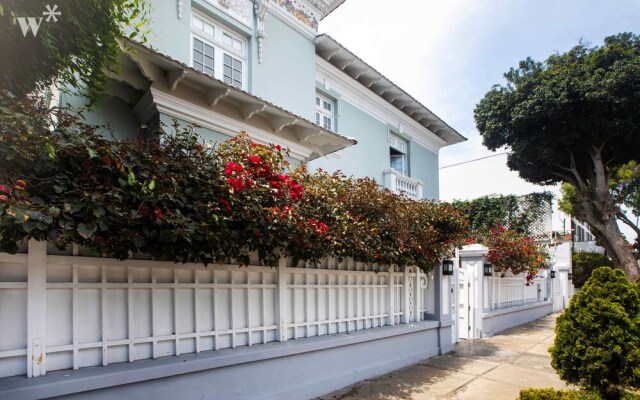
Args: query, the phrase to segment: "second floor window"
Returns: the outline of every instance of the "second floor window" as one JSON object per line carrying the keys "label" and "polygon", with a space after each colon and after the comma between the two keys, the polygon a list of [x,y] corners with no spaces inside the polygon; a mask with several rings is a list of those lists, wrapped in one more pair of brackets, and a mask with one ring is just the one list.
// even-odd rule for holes
{"label": "second floor window", "polygon": [[244,90],[244,85],[246,73],[246,40],[240,38],[204,17],[194,13],[192,20],[191,64],[194,69],[198,70],[239,88]]}
{"label": "second floor window", "polygon": [[316,94],[316,103],[315,107],[316,123],[321,126],[325,129],[333,131],[334,130],[334,107],[334,101],[320,94]]}
{"label": "second floor window", "polygon": [[407,141],[395,135],[390,133],[388,136],[388,140],[390,147],[390,167],[397,172],[406,176],[409,176],[408,159],[407,151],[408,147]]}

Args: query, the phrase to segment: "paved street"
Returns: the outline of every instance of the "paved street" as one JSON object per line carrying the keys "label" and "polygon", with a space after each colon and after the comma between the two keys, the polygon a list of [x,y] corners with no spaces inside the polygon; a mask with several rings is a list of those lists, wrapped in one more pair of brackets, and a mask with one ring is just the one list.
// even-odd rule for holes
{"label": "paved street", "polygon": [[564,388],[565,384],[559,378],[550,365],[550,358],[547,348],[552,344],[554,336],[553,329],[556,315],[551,315],[526,325],[509,330],[491,338],[457,344],[455,351],[446,355],[433,358],[377,378],[364,381],[341,390],[321,397],[322,400],[391,399],[409,399],[420,400],[436,399],[515,400],[521,388],[536,387],[547,387]]}

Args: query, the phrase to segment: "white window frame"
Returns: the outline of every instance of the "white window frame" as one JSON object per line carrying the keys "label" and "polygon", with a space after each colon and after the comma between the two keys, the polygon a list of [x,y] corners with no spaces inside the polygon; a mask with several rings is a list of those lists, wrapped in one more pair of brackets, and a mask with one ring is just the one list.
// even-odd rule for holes
{"label": "white window frame", "polygon": [[332,131],[335,131],[335,118],[335,109],[336,107],[335,100],[328,97],[319,93],[316,93],[315,102],[315,120],[316,124],[317,124],[325,129]]}
{"label": "white window frame", "polygon": [[[409,141],[392,132],[388,132],[388,141],[390,148],[389,153],[390,168],[399,173],[405,176],[409,177],[409,164],[408,149]],[[395,158],[401,160],[401,169],[397,169],[394,165],[393,160]]]}
{"label": "white window frame", "polygon": [[[242,84],[239,88],[243,90],[247,90],[247,83],[248,77],[247,68],[247,59],[248,43],[246,39],[238,35],[216,22],[197,12],[193,12],[191,19],[191,31],[189,47],[190,55],[189,59],[191,67],[195,68],[193,55],[195,38],[214,48],[214,73],[213,77],[224,82],[224,60],[226,54],[242,63]],[[196,18],[213,28],[213,35],[194,26],[194,22]],[[231,45],[224,42],[224,36],[225,34],[232,39]],[[239,43],[243,50],[239,50],[233,45]]]}

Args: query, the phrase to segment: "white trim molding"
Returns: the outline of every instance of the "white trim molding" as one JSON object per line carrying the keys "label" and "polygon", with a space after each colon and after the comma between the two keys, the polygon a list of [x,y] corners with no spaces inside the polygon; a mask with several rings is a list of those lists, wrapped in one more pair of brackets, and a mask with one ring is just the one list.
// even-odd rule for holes
{"label": "white trim molding", "polygon": [[316,60],[316,80],[327,87],[325,82],[330,82],[331,90],[339,93],[341,101],[345,101],[384,124],[394,126],[402,126],[402,133],[419,145],[437,154],[441,148],[447,146],[446,142],[406,114],[391,105],[385,100],[322,58],[317,55]]}
{"label": "white trim molding", "polygon": [[250,136],[257,142],[267,145],[270,143],[280,144],[289,148],[291,157],[301,162],[308,161],[312,153],[311,149],[263,130],[257,129],[254,125],[247,124],[220,114],[216,113],[215,118],[211,116],[212,111],[176,97],[152,87],[150,90],[152,101],[156,104],[158,111],[176,118],[195,123],[205,128],[213,130],[220,133],[234,137],[242,131],[250,132]]}

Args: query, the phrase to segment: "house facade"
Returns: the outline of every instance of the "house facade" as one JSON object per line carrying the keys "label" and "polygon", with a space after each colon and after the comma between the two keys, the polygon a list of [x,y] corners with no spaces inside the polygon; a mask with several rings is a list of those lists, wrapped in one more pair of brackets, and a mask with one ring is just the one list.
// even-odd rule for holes
{"label": "house facade", "polygon": [[[90,122],[111,124],[116,136],[125,137],[135,134],[137,125],[159,123],[170,127],[173,119],[200,124],[199,133],[212,143],[220,143],[244,129],[258,141],[280,143],[291,148],[293,164],[307,163],[311,169],[340,170],[349,176],[374,178],[387,188],[415,199],[438,199],[438,153],[440,148],[466,140],[427,108],[328,35],[318,35],[318,22],[343,2],[326,0],[307,1],[303,0],[180,0],[153,2],[149,47],[128,43],[134,49],[121,60],[120,72],[114,75],[109,88],[111,97],[85,116]],[[79,99],[69,99],[71,105],[78,105]]]}
{"label": "house facade", "polygon": [[[0,325],[0,398],[25,399],[50,398],[210,398],[214,399],[309,398],[452,350],[455,337],[454,281],[437,266],[429,275],[411,266],[380,266],[330,258],[313,265],[282,259],[277,268],[265,267],[255,260],[244,268],[228,264],[178,264],[140,259],[123,261],[96,257],[75,245],[63,250],[32,240],[15,255],[0,253],[0,319],[13,323]],[[258,143],[276,143],[290,148],[289,162],[360,177],[370,176],[393,191],[417,199],[438,199],[438,150],[465,139],[416,100],[327,35],[318,35],[318,23],[345,0],[154,0],[148,46],[122,39],[124,51],[106,87],[107,98],[82,115],[89,123],[109,125],[115,138],[134,138],[145,125],[171,130],[172,123],[197,124],[196,131],[211,144],[219,143],[245,131]],[[82,98],[60,95],[61,105],[83,106]]]}

